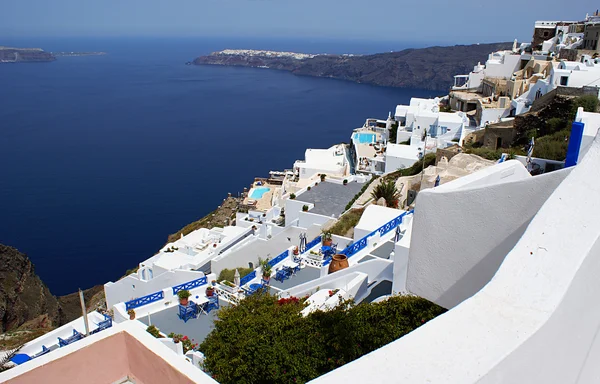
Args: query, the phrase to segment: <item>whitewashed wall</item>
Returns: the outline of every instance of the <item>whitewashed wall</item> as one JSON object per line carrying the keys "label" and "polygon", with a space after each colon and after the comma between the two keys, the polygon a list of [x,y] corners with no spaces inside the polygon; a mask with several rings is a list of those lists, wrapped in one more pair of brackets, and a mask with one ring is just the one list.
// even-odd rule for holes
{"label": "whitewashed wall", "polygon": [[161,274],[148,281],[142,281],[131,276],[127,276],[116,282],[109,282],[104,285],[104,289],[108,308],[120,302],[128,301],[132,299],[144,296],[161,290],[165,288],[183,283],[189,281],[204,277],[204,273],[195,271],[183,270],[172,270]]}
{"label": "whitewashed wall", "polygon": [[447,308],[452,308],[481,289],[491,278],[508,253],[520,238],[532,218],[555,188],[570,173],[568,169],[531,177],[520,162],[512,160],[485,169],[435,188],[422,191],[417,197],[408,264],[407,290]]}

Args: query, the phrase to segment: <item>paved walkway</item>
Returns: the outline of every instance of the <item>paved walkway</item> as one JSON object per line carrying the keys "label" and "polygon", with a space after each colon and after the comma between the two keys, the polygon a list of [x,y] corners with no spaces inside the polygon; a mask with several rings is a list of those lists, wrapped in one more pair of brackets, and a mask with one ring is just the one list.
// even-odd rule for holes
{"label": "paved walkway", "polygon": [[337,218],[343,213],[348,202],[360,191],[364,184],[356,182],[351,182],[344,186],[340,184],[332,183],[326,181],[320,183],[298,197],[296,200],[313,204],[316,206],[308,212]]}

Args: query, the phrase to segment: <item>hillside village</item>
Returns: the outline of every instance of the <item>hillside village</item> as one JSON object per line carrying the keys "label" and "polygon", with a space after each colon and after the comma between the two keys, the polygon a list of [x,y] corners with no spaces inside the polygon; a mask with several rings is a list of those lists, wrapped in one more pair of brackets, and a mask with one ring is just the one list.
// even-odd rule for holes
{"label": "hillside village", "polygon": [[[263,296],[274,297],[275,309],[288,305],[295,318],[314,319],[317,314],[340,311],[338,304],[353,300],[353,305],[392,306],[399,297],[422,309],[414,324],[394,338],[339,363],[332,363],[313,377],[280,375],[287,380],[339,383],[343,380],[470,383],[506,382],[587,383],[600,375],[595,359],[600,313],[586,304],[600,291],[597,238],[600,233],[600,207],[595,201],[600,185],[595,176],[600,159],[598,100],[600,96],[600,16],[597,12],[579,21],[535,21],[532,42],[515,42],[510,50],[494,52],[468,74],[457,74],[449,95],[433,99],[411,98],[409,105],[398,105],[383,118],[367,118],[362,126],[349,130],[349,143],[309,150],[288,169],[271,171],[267,177],[256,177],[240,196],[226,199],[226,215],[186,227],[124,278],[104,284],[105,305],[10,352],[9,369],[0,374],[2,382],[23,383],[55,377],[70,381],[128,383],[174,382],[189,383],[243,382],[245,372],[223,376],[223,366],[245,366],[240,356],[252,348],[267,356],[266,348],[276,348],[260,336],[250,344],[236,339],[225,360],[202,341],[219,340],[215,320],[224,326],[237,308],[260,304]],[[291,362],[265,363],[264,370],[281,365],[289,371]],[[249,326],[250,316],[239,327]],[[465,360],[474,364],[463,370]],[[546,352],[561,349],[564,354]]]}

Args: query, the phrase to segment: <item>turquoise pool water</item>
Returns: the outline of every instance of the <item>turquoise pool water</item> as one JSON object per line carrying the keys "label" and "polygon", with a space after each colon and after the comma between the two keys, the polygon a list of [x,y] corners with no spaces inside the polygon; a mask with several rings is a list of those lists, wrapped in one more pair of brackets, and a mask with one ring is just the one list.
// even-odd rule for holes
{"label": "turquoise pool water", "polygon": [[359,143],[364,144],[375,142],[376,136],[375,134],[367,133],[355,133],[354,135],[354,139],[358,141]]}
{"label": "turquoise pool water", "polygon": [[271,189],[267,187],[257,187],[259,188],[254,188],[250,194],[250,198],[259,200],[258,199],[262,198],[264,194],[268,192]]}

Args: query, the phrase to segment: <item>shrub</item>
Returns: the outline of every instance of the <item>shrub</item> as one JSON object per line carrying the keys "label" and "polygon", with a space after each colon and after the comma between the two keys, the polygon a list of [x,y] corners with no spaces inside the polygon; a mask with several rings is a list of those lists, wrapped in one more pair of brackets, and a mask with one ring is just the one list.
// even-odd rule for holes
{"label": "shrub", "polygon": [[578,108],[583,107],[585,112],[596,112],[597,110],[599,101],[597,97],[593,95],[586,95],[575,98],[572,102],[572,119],[574,119]]}
{"label": "shrub", "polygon": [[307,191],[310,191],[311,189],[311,188],[309,185],[307,188]]}
{"label": "shrub", "polygon": [[566,157],[568,145],[568,140],[566,140],[570,134],[570,130],[566,129],[547,136],[541,137],[536,139],[533,154],[534,158],[535,157],[553,160],[563,161]]}
{"label": "shrub", "polygon": [[364,212],[364,208],[359,209],[353,209],[347,212],[339,218],[337,222],[329,229],[331,233],[337,235],[341,236],[345,236],[348,232],[350,228],[355,227]]}
{"label": "shrub", "polygon": [[247,275],[253,271],[254,269],[250,268],[240,267],[232,269],[224,269],[220,272],[218,277],[218,281],[223,281],[225,280],[230,281],[234,281],[235,275],[235,269],[237,269],[241,277],[243,277]]}
{"label": "shrub", "polygon": [[185,289],[177,292],[178,298],[181,299],[186,299],[190,297],[191,295],[190,291]]}
{"label": "shrub", "polygon": [[293,193],[290,194],[290,199],[295,199],[296,197],[297,196]]}
{"label": "shrub", "polygon": [[160,333],[159,329],[155,326],[153,325],[151,325],[147,327],[146,331],[156,338],[161,338],[163,337]]}
{"label": "shrub", "polygon": [[[219,321],[214,323],[214,328],[199,348],[206,356],[205,367],[219,383],[300,383],[309,381],[377,349],[403,336],[444,312],[444,309],[424,299],[413,296],[394,296],[382,303],[363,303],[355,305],[350,301],[344,301],[328,312],[317,311],[303,318],[300,313],[306,306],[306,298],[279,298],[266,292],[259,292],[241,301],[239,305],[223,308],[219,311]],[[232,361],[236,362],[235,369],[231,366]]]}
{"label": "shrub", "polygon": [[191,341],[187,336],[180,335],[182,334],[169,333],[167,337],[172,338],[175,343],[181,342],[183,346],[183,348],[184,354],[191,350],[193,350],[197,348],[199,344],[194,342],[193,338]]}
{"label": "shrub", "polygon": [[482,148],[466,148],[464,152],[469,154],[473,154],[489,160],[499,160],[502,155],[502,150],[500,149],[496,150],[484,147],[480,147]]}
{"label": "shrub", "polygon": [[348,180],[346,179],[343,180],[343,185],[347,185],[348,184]]}
{"label": "shrub", "polygon": [[304,212],[308,211],[309,208],[308,205],[303,205],[302,210]]}
{"label": "shrub", "polygon": [[326,176],[326,174],[320,174],[320,180],[323,182],[325,180]]}

